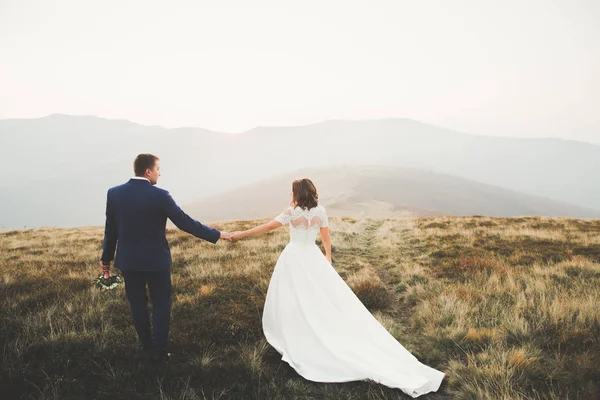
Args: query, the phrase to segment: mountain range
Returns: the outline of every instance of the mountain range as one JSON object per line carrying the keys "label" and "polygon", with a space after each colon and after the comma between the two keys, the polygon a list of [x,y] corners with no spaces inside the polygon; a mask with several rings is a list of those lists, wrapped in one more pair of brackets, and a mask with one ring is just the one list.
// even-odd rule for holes
{"label": "mountain range", "polygon": [[[0,154],[7,168],[0,185],[0,228],[17,228],[37,226],[76,226],[99,225],[103,223],[107,188],[125,182],[132,174],[132,161],[138,153],[149,152],[160,155],[162,175],[159,186],[167,188],[180,204],[195,204],[255,184],[310,168],[335,174],[342,166],[363,168],[380,167],[388,174],[401,168],[422,171],[414,174],[440,174],[455,184],[457,178],[558,202],[566,206],[557,214],[597,217],[600,199],[600,146],[588,143],[557,139],[530,139],[482,136],[452,131],[408,119],[393,119],[360,121],[332,120],[310,125],[291,127],[260,127],[238,134],[215,132],[198,128],[169,129],[158,126],[145,126],[122,120],[112,120],[91,116],[72,116],[57,114],[37,119],[0,119]],[[437,208],[428,203],[403,204],[416,212],[464,213],[457,206]],[[551,213],[546,206],[539,209],[524,209],[518,213]],[[488,210],[490,216],[518,209],[508,205],[500,211]],[[380,201],[402,205],[384,195]],[[414,198],[424,202],[421,189]],[[345,188],[349,207],[353,198]],[[407,181],[398,178],[399,185],[407,185]],[[410,176],[405,169],[399,176]]]}

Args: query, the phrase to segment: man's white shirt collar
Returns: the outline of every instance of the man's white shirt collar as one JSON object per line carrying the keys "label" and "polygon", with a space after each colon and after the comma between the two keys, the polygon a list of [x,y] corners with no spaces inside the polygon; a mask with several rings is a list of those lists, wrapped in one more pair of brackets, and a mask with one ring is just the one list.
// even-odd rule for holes
{"label": "man's white shirt collar", "polygon": [[144,177],[139,177],[135,176],[130,179],[145,180],[151,183],[148,179]]}

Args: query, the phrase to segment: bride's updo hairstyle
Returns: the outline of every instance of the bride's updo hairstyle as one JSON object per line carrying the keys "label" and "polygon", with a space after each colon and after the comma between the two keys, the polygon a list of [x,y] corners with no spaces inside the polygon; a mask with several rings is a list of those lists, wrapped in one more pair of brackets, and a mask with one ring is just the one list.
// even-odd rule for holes
{"label": "bride's updo hairstyle", "polygon": [[292,206],[296,206],[306,210],[310,210],[318,205],[318,195],[316,187],[310,179],[304,178],[302,179],[294,180],[292,184]]}

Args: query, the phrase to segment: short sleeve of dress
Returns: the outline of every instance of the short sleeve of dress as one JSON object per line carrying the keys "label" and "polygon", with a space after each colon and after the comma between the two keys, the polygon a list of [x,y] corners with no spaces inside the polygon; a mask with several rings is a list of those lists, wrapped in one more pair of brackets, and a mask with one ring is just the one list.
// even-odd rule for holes
{"label": "short sleeve of dress", "polygon": [[292,219],[292,212],[293,210],[291,206],[290,206],[280,214],[273,220],[275,220],[279,222],[283,225],[289,224],[289,223]]}
{"label": "short sleeve of dress", "polygon": [[321,227],[328,227],[329,225],[327,214],[325,209],[323,206],[319,206],[321,207],[320,219],[321,217]]}

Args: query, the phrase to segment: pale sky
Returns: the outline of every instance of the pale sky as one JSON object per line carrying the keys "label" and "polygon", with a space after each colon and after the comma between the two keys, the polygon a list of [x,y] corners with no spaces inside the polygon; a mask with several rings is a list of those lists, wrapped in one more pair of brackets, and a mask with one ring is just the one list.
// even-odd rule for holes
{"label": "pale sky", "polygon": [[110,0],[94,1],[72,0],[0,0],[0,118],[34,118],[56,113],[99,116],[168,127],[193,126],[227,132],[241,132],[257,126],[303,125],[331,119],[409,118],[464,132],[519,137],[558,137],[600,143],[600,0],[501,0],[288,1]]}

